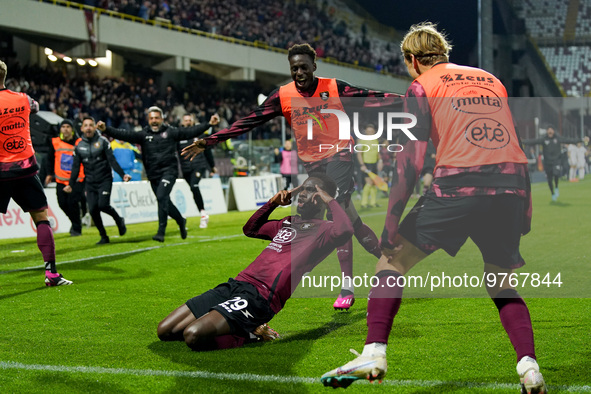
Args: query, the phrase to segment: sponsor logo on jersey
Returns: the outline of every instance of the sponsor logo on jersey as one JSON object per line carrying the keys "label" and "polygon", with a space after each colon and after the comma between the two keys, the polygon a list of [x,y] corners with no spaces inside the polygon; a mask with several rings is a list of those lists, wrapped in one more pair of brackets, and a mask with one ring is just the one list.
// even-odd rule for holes
{"label": "sponsor logo on jersey", "polygon": [[7,138],[4,142],[3,147],[5,151],[9,153],[14,154],[22,152],[26,149],[27,143],[26,145],[26,141],[23,137],[19,136],[12,136]]}
{"label": "sponsor logo on jersey", "polygon": [[505,126],[496,120],[489,118],[479,118],[470,123],[465,130],[465,137],[470,143],[484,149],[500,149],[506,146],[510,140],[510,135]]}
{"label": "sponsor logo on jersey", "polygon": [[486,88],[475,86],[468,86],[458,89],[454,94],[452,99],[452,107],[456,110],[464,113],[473,114],[489,114],[497,112],[503,108],[503,102],[493,91]]}
{"label": "sponsor logo on jersey", "polygon": [[8,108],[0,109],[0,114],[3,115],[7,115],[16,113],[21,112],[25,110],[25,106],[20,106],[22,107],[12,108]]}
{"label": "sponsor logo on jersey", "polygon": [[468,75],[457,73],[453,74],[448,74],[440,76],[440,77],[444,84],[454,81],[458,81],[479,82],[494,83],[494,79],[491,77],[478,76]]}
{"label": "sponsor logo on jersey", "polygon": [[286,227],[279,229],[279,230],[273,239],[273,242],[281,244],[283,244],[291,242],[296,237],[297,233],[295,229],[290,227]]}
{"label": "sponsor logo on jersey", "polygon": [[23,118],[16,116],[7,119],[0,124],[0,133],[8,136],[13,135],[20,133],[22,129],[26,126],[26,122]]}

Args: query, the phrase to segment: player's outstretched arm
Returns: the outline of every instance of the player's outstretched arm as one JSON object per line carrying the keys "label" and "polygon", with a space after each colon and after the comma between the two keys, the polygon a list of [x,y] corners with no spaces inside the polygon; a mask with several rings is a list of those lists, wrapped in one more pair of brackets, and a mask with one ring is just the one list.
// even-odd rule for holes
{"label": "player's outstretched arm", "polygon": [[210,128],[215,126],[220,123],[220,118],[218,114],[213,114],[208,122],[201,123],[190,127],[183,128],[179,128],[173,127],[169,129],[171,137],[177,141],[186,140],[188,139],[199,138],[205,134]]}
{"label": "player's outstretched arm", "polygon": [[113,138],[125,141],[136,144],[141,144],[145,138],[144,134],[130,130],[113,128],[114,127],[107,126],[105,122],[101,120],[97,122],[96,127],[101,133]]}
{"label": "player's outstretched arm", "polygon": [[186,158],[193,160],[194,158],[205,150],[206,142],[202,139],[198,139],[190,145],[186,147],[181,151],[181,155]]}

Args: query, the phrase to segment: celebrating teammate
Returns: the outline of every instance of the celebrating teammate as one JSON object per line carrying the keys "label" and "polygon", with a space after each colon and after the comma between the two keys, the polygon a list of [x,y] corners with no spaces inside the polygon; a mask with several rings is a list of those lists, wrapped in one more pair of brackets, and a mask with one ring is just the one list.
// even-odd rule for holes
{"label": "celebrating teammate", "polygon": [[[325,131],[316,130],[313,140],[308,140],[305,125],[295,109],[292,99],[314,98],[326,101],[326,108],[344,110],[340,98],[345,97],[386,97],[382,105],[390,105],[399,95],[374,91],[355,87],[343,81],[332,78],[321,78],[314,75],[316,68],[316,52],[309,44],[293,45],[288,52],[288,59],[293,82],[274,90],[262,104],[247,116],[233,123],[231,127],[195,143],[184,150],[184,154],[193,157],[202,152],[206,147],[243,134],[282,114],[290,124],[295,135],[298,156],[302,161],[307,172],[324,172],[337,182],[338,189],[337,199],[353,223],[356,238],[366,250],[377,257],[381,255],[376,235],[368,226],[363,223],[350,200],[354,189],[353,167],[351,141],[339,139],[337,115],[323,113],[323,123],[328,126]],[[337,252],[343,276],[352,278],[352,241],[347,241]],[[334,305],[335,309],[348,309],[354,302],[353,286],[349,282],[342,289]],[[319,149],[322,143],[335,149]],[[372,105],[378,105],[376,101],[372,101]]]}
{"label": "celebrating teammate", "polygon": [[[339,245],[350,239],[353,233],[352,225],[345,212],[333,198],[337,188],[335,182],[322,173],[313,174],[297,189],[279,192],[253,214],[243,228],[244,234],[248,236],[272,241],[247,268],[235,278],[191,299],[176,309],[159,324],[157,332],[162,341],[184,341],[194,350],[209,350],[238,347],[250,340],[272,339],[278,335],[265,324],[283,308],[304,274],[310,271],[333,251]],[[297,216],[287,216],[280,220],[268,220],[275,207],[289,205],[297,193]],[[332,214],[333,221],[323,220],[326,207]]]}
{"label": "celebrating teammate", "polygon": [[[397,170],[390,195],[389,206],[381,242],[383,254],[376,266],[378,283],[369,294],[367,319],[368,331],[363,353],[352,361],[323,375],[322,381],[326,386],[345,387],[358,379],[382,379],[387,372],[386,349],[393,321],[401,303],[403,288],[397,279],[405,274],[417,263],[439,248],[454,256],[467,239],[471,238],[481,251],[484,262],[484,271],[497,277],[493,285],[487,281],[487,291],[498,309],[501,321],[517,354],[517,372],[520,378],[523,393],[546,393],[546,387],[536,360],[532,327],[528,307],[509,281],[500,281],[501,275],[510,275],[514,269],[525,264],[519,253],[520,236],[528,232],[532,213],[528,208],[529,182],[526,157],[519,145],[507,101],[506,89],[498,79],[484,70],[447,63],[451,48],[446,39],[431,22],[412,26],[402,41],[401,47],[407,68],[414,81],[406,92],[407,110],[416,115],[419,122],[412,132],[419,141],[408,141],[397,157]],[[422,167],[429,137],[434,141],[437,151],[432,189],[420,199],[399,227],[399,221]],[[477,105],[469,97],[478,97]],[[462,106],[472,104],[468,111]]]}
{"label": "celebrating teammate", "polygon": [[40,180],[37,174],[39,169],[32,144],[30,132],[29,115],[38,111],[39,107],[38,103],[26,94],[10,91],[5,86],[7,67],[4,62],[0,60],[0,107],[5,109],[0,115],[0,122],[3,126],[0,132],[0,213],[6,214],[10,200],[13,199],[25,212],[29,212],[37,229],[37,245],[42,254],[45,264],[45,282],[47,286],[54,286],[69,285],[73,283],[57,272],[55,258],[55,244],[53,234],[47,214],[48,203]]}

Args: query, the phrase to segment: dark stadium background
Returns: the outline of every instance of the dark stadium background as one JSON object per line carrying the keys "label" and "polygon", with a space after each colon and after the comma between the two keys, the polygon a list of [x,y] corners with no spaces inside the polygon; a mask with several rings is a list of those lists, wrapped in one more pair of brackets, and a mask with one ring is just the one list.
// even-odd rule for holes
{"label": "dark stadium background", "polygon": [[478,66],[475,44],[476,45],[478,22],[478,0],[426,0],[418,2],[396,0],[392,1],[374,0],[356,0],[358,4],[369,12],[379,22],[392,27],[403,33],[413,24],[425,21],[437,23],[440,28],[447,32],[454,46],[451,58],[452,62],[473,66]]}

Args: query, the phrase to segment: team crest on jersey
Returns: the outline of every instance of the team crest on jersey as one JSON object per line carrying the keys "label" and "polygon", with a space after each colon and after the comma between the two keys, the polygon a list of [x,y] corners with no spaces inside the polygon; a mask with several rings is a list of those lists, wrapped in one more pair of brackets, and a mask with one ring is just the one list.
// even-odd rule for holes
{"label": "team crest on jersey", "polygon": [[100,149],[100,141],[98,141],[94,143],[93,146],[98,149],[99,147]]}
{"label": "team crest on jersey", "polygon": [[162,138],[167,138],[168,134],[166,131],[161,133]]}
{"label": "team crest on jersey", "polygon": [[273,242],[280,243],[278,244],[283,244],[291,242],[296,236],[297,234],[296,230],[290,227],[285,227],[280,229],[273,239]]}
{"label": "team crest on jersey", "polygon": [[314,227],[314,224],[312,223],[303,223],[301,226],[301,230],[308,230]]}
{"label": "team crest on jersey", "polygon": [[329,97],[329,92],[327,91],[323,91],[325,92],[320,92],[319,97],[320,95],[320,97],[323,101],[327,101]]}

